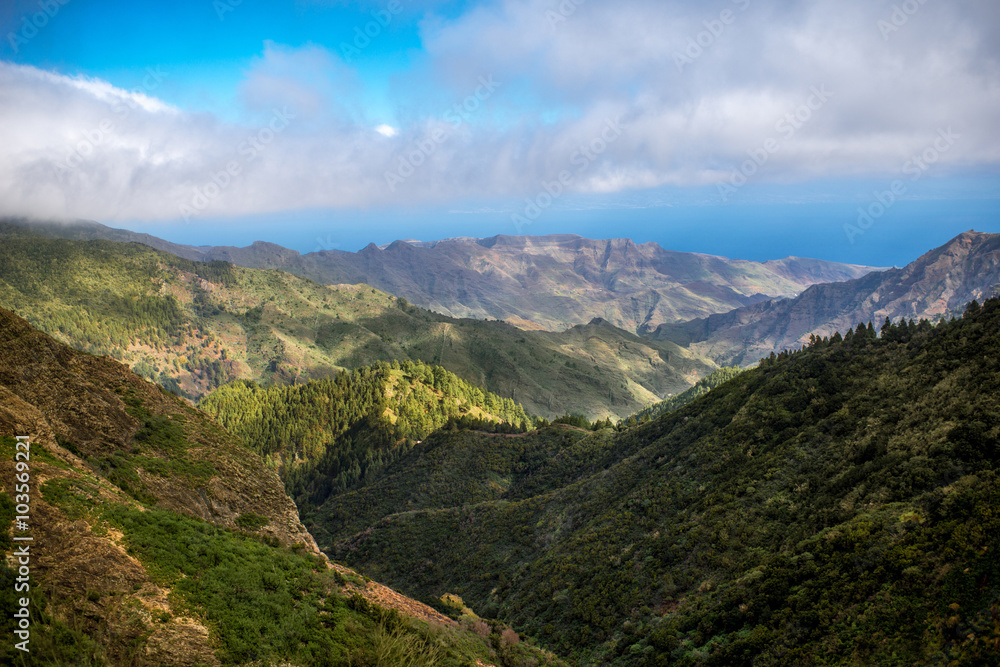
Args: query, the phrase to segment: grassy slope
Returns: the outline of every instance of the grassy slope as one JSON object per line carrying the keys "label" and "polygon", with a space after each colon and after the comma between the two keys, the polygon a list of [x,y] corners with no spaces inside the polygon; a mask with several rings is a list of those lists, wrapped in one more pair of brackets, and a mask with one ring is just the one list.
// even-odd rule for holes
{"label": "grassy slope", "polygon": [[283,272],[237,268],[224,263],[198,264],[137,244],[42,239],[16,227],[0,225],[0,305],[18,312],[38,328],[71,345],[95,353],[110,354],[130,364],[139,373],[197,399],[233,378],[286,383],[328,376],[340,368],[355,368],[379,361],[411,359],[440,364],[466,380],[523,404],[530,413],[551,417],[571,411],[582,412],[592,418],[623,417],[668,394],[679,392],[712,370],[712,366],[671,343],[651,342],[602,324],[577,327],[563,334],[523,331],[503,323],[453,319],[406,305],[389,295],[363,285],[325,287]]}
{"label": "grassy slope", "polygon": [[990,301],[983,311],[934,329],[927,325],[876,341],[864,336],[779,357],[739,376],[683,408],[631,430],[570,437],[546,431],[521,440],[477,434],[441,435],[389,468],[369,486],[330,500],[323,508],[331,554],[418,597],[453,591],[479,612],[498,615],[585,664],[777,665],[958,663],[992,665],[1000,654],[1000,513],[1000,447],[1000,301]]}

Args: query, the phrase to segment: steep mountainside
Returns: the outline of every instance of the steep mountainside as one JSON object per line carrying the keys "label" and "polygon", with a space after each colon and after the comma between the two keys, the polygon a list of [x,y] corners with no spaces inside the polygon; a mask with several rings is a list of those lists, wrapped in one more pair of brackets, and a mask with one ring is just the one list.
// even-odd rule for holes
{"label": "steep mountainside", "polygon": [[377,361],[410,360],[438,364],[472,383],[523,404],[530,413],[552,418],[569,411],[583,412],[592,418],[622,418],[672,393],[681,391],[715,368],[673,343],[650,341],[597,321],[560,334],[524,331],[502,322],[458,320],[427,311],[364,285],[325,286],[282,272],[240,268],[222,261],[192,262],[141,245],[104,241],[74,241],[40,237],[16,225],[0,225],[0,306],[12,309],[55,338],[86,351],[111,355],[131,365],[137,373],[196,399],[230,380],[245,379],[286,384],[330,376],[340,369],[365,367]]}
{"label": "steep mountainside", "polygon": [[881,338],[867,327],[817,343],[802,352],[778,355],[722,384],[686,406],[636,428],[588,434],[565,426],[514,436],[464,432],[435,434],[364,486],[331,498],[316,514],[328,531],[320,541],[327,552],[420,598],[452,591],[481,613],[513,621],[551,647],[571,655],[584,665],[671,665],[996,664],[1000,652],[1000,446],[1000,299],[970,307],[962,319],[934,327],[929,322],[885,326]]}
{"label": "steep mountainside", "polygon": [[[0,630],[7,639],[0,647],[0,663],[12,665],[213,665],[228,664],[347,665],[403,664],[426,665],[561,664],[558,660],[519,641],[514,631],[499,624],[457,623],[416,602],[328,562],[316,549],[274,471],[256,454],[201,413],[112,360],[72,350],[37,331],[9,311],[0,309],[0,522],[7,528],[0,533]],[[12,639],[21,598],[29,599],[29,655],[17,650]],[[14,589],[25,579],[13,566],[30,568],[29,588]],[[15,514],[28,516],[26,526],[14,525]],[[30,445],[18,444],[14,436],[30,436]]]}
{"label": "steep mountainside", "polygon": [[813,286],[794,299],[770,301],[684,323],[662,325],[650,334],[652,338],[677,342],[722,364],[746,365],[777,351],[797,348],[808,343],[809,335],[828,336],[838,330],[843,331],[857,323],[871,321],[878,327],[888,318],[936,319],[959,313],[970,300],[988,298],[1000,290],[1000,235],[970,232],[962,234],[943,246],[931,251],[902,269],[894,269],[839,283]]}
{"label": "steep mountainside", "polygon": [[305,255],[270,243],[258,242],[247,248],[179,246],[159,239],[84,222],[69,226],[46,226],[25,221],[16,221],[40,233],[80,239],[100,238],[141,242],[188,259],[228,261],[244,267],[285,270],[323,284],[368,284],[433,311],[457,317],[502,319],[527,329],[561,330],[599,318],[628,331],[724,312],[771,297],[796,295],[810,285],[858,278],[876,269],[794,257],[762,263],[666,250],[654,243],[636,244],[627,239],[593,240],[571,235],[496,237],[484,239],[461,238],[428,243],[398,241],[381,248],[373,244],[356,253],[326,250]]}

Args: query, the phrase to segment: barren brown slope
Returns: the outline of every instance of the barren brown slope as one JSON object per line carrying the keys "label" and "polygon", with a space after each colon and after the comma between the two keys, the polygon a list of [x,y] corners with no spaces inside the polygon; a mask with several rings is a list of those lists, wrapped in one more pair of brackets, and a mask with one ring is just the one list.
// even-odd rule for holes
{"label": "barren brown slope", "polygon": [[[255,514],[268,520],[261,532],[287,545],[302,543],[315,546],[276,475],[257,457],[192,408],[112,360],[75,351],[36,331],[18,316],[0,308],[0,436],[30,435],[30,543],[32,576],[44,585],[31,594],[36,603],[43,591],[51,613],[95,642],[93,656],[73,656],[81,661],[108,659],[113,664],[160,665],[218,664],[207,626],[174,601],[148,570],[126,550],[119,532],[99,528],[52,503],[53,496],[74,488],[99,504],[120,503],[139,506],[136,495],[153,507],[168,509],[232,528],[240,515]],[[140,404],[151,414],[182,425],[187,438],[184,459],[203,464],[198,475],[161,475],[177,452],[164,452],[136,441],[145,421],[132,415]],[[95,461],[133,461],[135,476],[127,494],[108,478],[125,479],[122,467],[107,477],[97,473]],[[13,495],[9,485],[14,476],[14,452],[4,451],[0,465],[5,495]]]}
{"label": "barren brown slope", "polygon": [[773,352],[798,348],[807,343],[810,335],[828,336],[870,321],[879,328],[887,317],[895,321],[900,318],[933,320],[960,313],[968,302],[987,298],[995,294],[1000,283],[1000,235],[970,231],[927,253],[905,267],[872,274],[851,281],[813,286],[794,299],[771,301],[684,323],[662,325],[651,336],[689,346],[691,351],[708,357],[723,365],[753,363]]}
{"label": "barren brown slope", "polygon": [[[108,474],[130,482],[125,489],[152,506],[187,514],[231,529],[239,515],[253,513],[269,520],[263,531],[284,544],[312,544],[312,538],[298,519],[297,511],[276,474],[259,457],[220,428],[204,414],[159,387],[133,374],[127,367],[111,359],[78,352],[33,329],[24,319],[0,308],[0,389],[4,396],[0,427],[5,434],[36,434],[52,444],[59,438],[79,462],[110,470]],[[119,469],[125,464],[134,470],[135,478]]]}

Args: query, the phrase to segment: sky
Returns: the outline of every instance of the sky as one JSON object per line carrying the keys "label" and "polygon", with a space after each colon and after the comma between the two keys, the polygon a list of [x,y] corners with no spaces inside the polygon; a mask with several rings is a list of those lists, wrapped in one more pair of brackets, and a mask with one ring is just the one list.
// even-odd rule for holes
{"label": "sky", "polygon": [[901,265],[967,229],[1000,233],[1000,4],[993,0],[422,0],[320,1],[209,0],[141,3],[112,0],[10,0],[0,5],[0,214],[59,220],[89,219],[190,244],[243,245],[262,239],[307,252],[325,249],[357,250],[371,242],[505,234],[575,233],[594,238],[628,237],[677,249],[757,260],[797,255],[879,266]]}

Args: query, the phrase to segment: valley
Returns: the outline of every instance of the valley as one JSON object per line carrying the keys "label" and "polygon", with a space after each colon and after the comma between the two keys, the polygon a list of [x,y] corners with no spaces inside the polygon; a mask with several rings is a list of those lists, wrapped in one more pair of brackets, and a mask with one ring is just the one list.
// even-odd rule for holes
{"label": "valley", "polygon": [[998,667],[1000,659],[1000,2],[692,0],[355,0],[119,2],[11,0],[0,15],[0,233],[0,667]]}
{"label": "valley", "polygon": [[[1000,304],[996,298],[996,236],[968,233],[906,267],[809,288],[800,294],[633,335],[598,317],[560,332],[438,314],[365,284],[325,285],[279,270],[190,260],[132,241],[66,239],[13,224],[0,227],[0,308],[0,327],[0,436],[32,432],[38,450],[39,572],[46,610],[35,619],[40,650],[51,656],[86,655],[91,664],[241,664],[279,659],[294,664],[469,664],[519,667],[533,665],[767,665],[836,663],[850,646],[850,662],[985,663],[1000,650],[992,507],[996,502]],[[129,574],[115,584],[108,568],[124,568]],[[238,590],[238,603],[219,605]]]}
{"label": "valley", "polygon": [[316,513],[321,546],[331,555],[420,598],[451,590],[478,612],[507,619],[559,653],[584,665],[915,664],[987,664],[1000,648],[996,522],[1000,370],[1000,300],[993,299],[951,323],[888,326],[879,338],[867,329],[820,341],[800,352],[780,355],[736,376],[683,407],[635,428],[592,432],[553,426],[522,436],[438,432],[362,487],[331,498]]}

